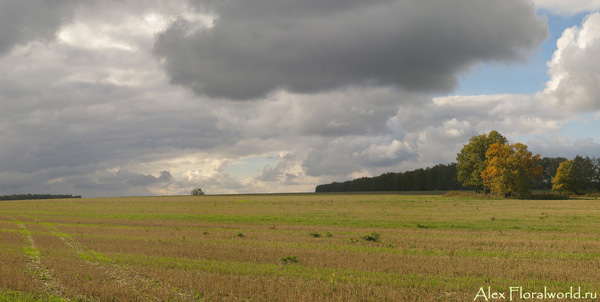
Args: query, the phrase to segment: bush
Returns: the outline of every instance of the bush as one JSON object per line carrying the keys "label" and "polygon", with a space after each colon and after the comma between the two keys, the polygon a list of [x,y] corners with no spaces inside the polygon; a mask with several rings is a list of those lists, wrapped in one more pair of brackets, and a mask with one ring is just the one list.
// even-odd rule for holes
{"label": "bush", "polygon": [[450,191],[442,195],[445,197],[462,198],[486,199],[498,199],[500,198],[496,195],[490,194],[479,193],[464,191]]}
{"label": "bush", "polygon": [[[498,195],[492,194],[487,194],[470,192],[460,191],[451,191],[444,194],[443,197],[462,198],[485,199],[504,199]],[[569,199],[568,195],[561,193],[534,193],[520,199],[533,200],[562,200]]]}
{"label": "bush", "polygon": [[566,200],[570,198],[568,194],[560,193],[536,193],[532,194],[524,199],[537,200]]}
{"label": "bush", "polygon": [[367,235],[362,236],[361,238],[366,241],[368,241],[375,242],[379,240],[380,234],[375,232],[372,233]]}
{"label": "bush", "polygon": [[298,261],[297,257],[294,255],[292,256],[287,256],[280,259],[280,261],[281,261],[285,264],[297,263]]}

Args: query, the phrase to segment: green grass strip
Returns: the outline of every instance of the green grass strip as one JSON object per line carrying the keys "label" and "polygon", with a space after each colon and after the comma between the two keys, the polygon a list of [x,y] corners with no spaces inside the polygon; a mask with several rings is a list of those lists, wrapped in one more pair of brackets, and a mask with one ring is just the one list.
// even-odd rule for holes
{"label": "green grass strip", "polygon": [[25,293],[8,290],[0,290],[0,301],[7,302],[59,302],[70,301],[65,299],[55,296],[45,294],[31,293]]}
{"label": "green grass strip", "polygon": [[[307,280],[318,280],[322,282],[340,282],[346,284],[371,284],[377,286],[385,285],[397,288],[418,288],[451,290],[478,289],[482,286],[493,285],[499,287],[521,286],[525,288],[535,288],[541,285],[549,288],[564,289],[573,286],[573,282],[567,282],[548,279],[541,279],[537,277],[524,277],[518,280],[502,278],[492,278],[481,276],[458,276],[415,274],[403,274],[399,272],[384,272],[312,267],[302,266],[302,259],[296,264],[264,263],[234,262],[200,259],[180,258],[157,256],[145,256],[134,254],[117,253],[108,255],[114,262],[129,265],[139,265],[147,267],[155,267],[188,271],[190,270],[229,275],[249,275],[265,277],[292,277]],[[592,291],[597,289],[597,284],[582,282],[577,284],[584,290]]]}

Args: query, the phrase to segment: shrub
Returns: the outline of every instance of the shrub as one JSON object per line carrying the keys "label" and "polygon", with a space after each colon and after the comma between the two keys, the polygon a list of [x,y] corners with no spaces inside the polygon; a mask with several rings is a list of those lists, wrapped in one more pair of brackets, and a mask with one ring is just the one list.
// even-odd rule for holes
{"label": "shrub", "polygon": [[564,200],[569,199],[569,195],[561,193],[535,193],[531,195],[526,199],[537,200]]}
{"label": "shrub", "polygon": [[317,232],[311,232],[310,235],[311,237],[316,238],[321,237],[321,234]]}
{"label": "shrub", "polygon": [[366,241],[368,241],[375,242],[379,240],[380,234],[375,232],[372,233],[367,235],[362,236],[361,238]]}
{"label": "shrub", "polygon": [[445,197],[462,198],[488,199],[497,199],[500,198],[496,195],[481,193],[470,192],[464,191],[450,191],[442,195]]}
{"label": "shrub", "polygon": [[[502,199],[501,197],[495,194],[487,194],[470,192],[460,191],[449,191],[442,196],[446,197],[461,198],[486,199]],[[540,200],[562,200],[569,199],[569,195],[558,193],[534,193],[527,196],[521,198],[521,199]]]}
{"label": "shrub", "polygon": [[298,261],[297,256],[293,255],[294,256],[287,256],[280,259],[280,261],[281,261],[285,264],[297,263]]}

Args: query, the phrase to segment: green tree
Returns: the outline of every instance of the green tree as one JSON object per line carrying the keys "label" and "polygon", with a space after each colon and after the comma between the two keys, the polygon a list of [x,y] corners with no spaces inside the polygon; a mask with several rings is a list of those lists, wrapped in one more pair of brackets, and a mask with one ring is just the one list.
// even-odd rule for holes
{"label": "green tree", "polygon": [[558,168],[555,176],[552,181],[552,191],[558,191],[563,192],[571,194],[577,194],[577,186],[578,188],[577,179],[577,167],[573,160],[568,160],[561,163]]}
{"label": "green tree", "polygon": [[483,184],[493,192],[506,195],[504,197],[509,197],[516,193],[519,197],[528,197],[530,194],[530,190],[533,180],[542,174],[543,170],[539,154],[534,155],[528,151],[527,146],[521,143],[517,143],[510,145],[505,145],[498,143],[492,144],[486,153],[488,161],[487,166],[482,173]]}
{"label": "green tree", "polygon": [[457,154],[457,162],[456,166],[457,170],[457,179],[466,187],[472,186],[477,192],[485,190],[484,184],[481,175],[487,166],[487,160],[486,153],[491,145],[497,143],[503,145],[507,144],[508,140],[497,131],[492,131],[489,133],[471,137],[468,144],[464,145],[460,153]]}
{"label": "green tree", "polygon": [[593,158],[592,163],[593,161],[594,167],[594,171],[593,176],[594,174],[592,181],[596,190],[599,191],[600,191],[600,158]]}
{"label": "green tree", "polygon": [[191,191],[191,195],[204,195],[204,193],[201,188],[196,188]]}
{"label": "green tree", "polygon": [[426,189],[426,181],[427,183],[426,175],[426,171],[423,169],[417,169],[413,171],[413,191],[422,191]]}
{"label": "green tree", "polygon": [[576,156],[573,160],[574,169],[577,188],[575,189],[579,190],[583,190],[592,189],[592,182],[594,178],[594,173],[595,167],[593,161],[588,157]]}

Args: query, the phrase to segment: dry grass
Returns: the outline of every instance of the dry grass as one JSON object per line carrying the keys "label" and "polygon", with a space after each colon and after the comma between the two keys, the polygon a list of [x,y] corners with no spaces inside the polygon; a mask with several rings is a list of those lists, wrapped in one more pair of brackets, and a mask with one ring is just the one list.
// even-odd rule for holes
{"label": "dry grass", "polygon": [[19,226],[13,222],[3,221],[0,224],[0,273],[0,286],[22,292],[35,292],[37,288],[31,275],[26,272],[28,258],[23,251],[24,247],[24,241]]}
{"label": "dry grass", "polygon": [[[600,238],[598,200],[487,200],[461,197],[373,195],[307,195],[257,195],[154,197],[8,202],[0,204],[0,251],[2,272],[10,272],[16,278],[0,278],[0,291],[94,301],[233,301],[471,301],[481,287],[507,292],[510,286],[521,286],[526,290],[568,291],[570,286],[581,287],[583,291],[596,292],[600,284]],[[40,273],[29,268],[31,250],[37,250],[40,270],[45,270],[54,284],[51,288],[38,281]],[[367,240],[375,233],[380,234],[375,240]]]}

